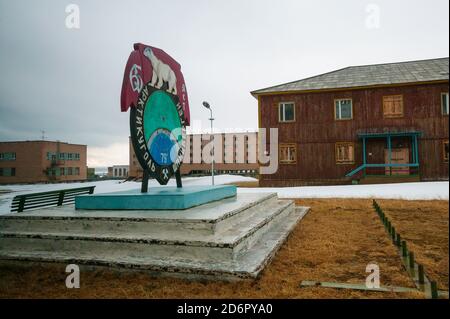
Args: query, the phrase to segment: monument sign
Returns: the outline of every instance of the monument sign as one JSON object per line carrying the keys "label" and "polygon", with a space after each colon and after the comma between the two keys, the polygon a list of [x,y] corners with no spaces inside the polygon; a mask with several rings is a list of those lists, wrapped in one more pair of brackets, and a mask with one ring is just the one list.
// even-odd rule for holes
{"label": "monument sign", "polygon": [[130,108],[130,135],[136,156],[144,172],[142,187],[142,192],[147,192],[149,176],[155,178],[161,185],[165,185],[175,173],[177,181],[177,186],[181,188],[180,166],[184,157],[185,148],[186,128],[190,121],[188,97],[181,67],[174,59],[161,49],[137,43],[130,55],[126,65],[121,94],[121,111],[126,112]]}

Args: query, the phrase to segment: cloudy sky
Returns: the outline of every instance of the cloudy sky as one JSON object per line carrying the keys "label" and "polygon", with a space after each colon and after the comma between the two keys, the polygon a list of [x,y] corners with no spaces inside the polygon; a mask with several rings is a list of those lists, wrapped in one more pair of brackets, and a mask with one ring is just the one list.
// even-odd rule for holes
{"label": "cloudy sky", "polygon": [[[394,1],[334,0],[301,1],[297,0],[168,0],[160,1],[60,0],[0,0],[0,140],[41,139],[41,130],[45,130],[46,139],[88,144],[88,166],[101,166],[128,163],[128,113],[120,113],[119,99],[124,67],[134,42],[140,42],[163,49],[181,63],[189,95],[192,120],[207,128],[209,115],[201,105],[202,100],[210,101],[215,113],[215,125],[222,129],[251,129],[257,127],[257,103],[248,91],[303,78],[346,66],[445,57],[449,55],[449,0],[398,0]],[[66,28],[66,6],[74,3],[80,8],[80,29]]]}

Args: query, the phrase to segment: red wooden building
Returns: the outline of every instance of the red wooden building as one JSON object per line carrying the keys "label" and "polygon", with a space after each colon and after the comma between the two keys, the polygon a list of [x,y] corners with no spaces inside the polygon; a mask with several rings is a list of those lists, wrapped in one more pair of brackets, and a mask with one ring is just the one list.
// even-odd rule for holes
{"label": "red wooden building", "polygon": [[276,174],[260,175],[260,186],[286,186],[324,184],[371,183],[377,182],[427,180],[448,180],[449,132],[449,58],[373,65],[349,67],[309,78],[250,92],[258,101],[259,128],[278,128],[279,165]]}

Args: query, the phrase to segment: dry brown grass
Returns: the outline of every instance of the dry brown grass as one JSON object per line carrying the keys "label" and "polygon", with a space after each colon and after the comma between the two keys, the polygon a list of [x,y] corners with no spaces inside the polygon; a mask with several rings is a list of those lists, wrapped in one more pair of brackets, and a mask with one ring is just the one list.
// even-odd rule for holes
{"label": "dry brown grass", "polygon": [[368,263],[377,263],[380,267],[382,285],[413,287],[412,282],[402,267],[399,256],[391,243],[372,208],[370,200],[325,199],[327,200],[298,200],[297,204],[314,207],[296,228],[258,280],[251,282],[191,282],[186,280],[169,278],[153,278],[141,272],[89,271],[81,272],[81,289],[65,289],[65,279],[64,266],[56,265],[31,269],[22,267],[0,266],[0,297],[27,298],[219,298],[420,298],[424,296],[420,293],[391,293],[369,292],[312,287],[299,288],[300,281],[307,280],[364,283],[366,277],[365,268]]}
{"label": "dry brown grass", "polygon": [[393,225],[396,229],[407,242],[410,250],[414,251],[417,262],[423,264],[427,275],[433,280],[437,281],[439,289],[448,290],[449,272],[449,201],[409,201],[387,200],[379,200],[378,202]]}

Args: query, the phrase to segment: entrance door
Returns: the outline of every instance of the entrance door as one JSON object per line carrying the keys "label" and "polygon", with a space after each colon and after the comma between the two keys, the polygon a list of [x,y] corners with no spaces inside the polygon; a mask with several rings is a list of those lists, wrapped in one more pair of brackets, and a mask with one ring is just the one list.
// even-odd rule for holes
{"label": "entrance door", "polygon": [[[391,150],[391,163],[394,164],[405,164],[409,163],[409,149],[407,148],[396,148]],[[410,168],[407,166],[403,167],[399,166],[400,167],[386,167],[385,172],[386,175],[409,175],[410,173]],[[388,164],[389,162],[389,150],[385,148],[385,163]]]}

